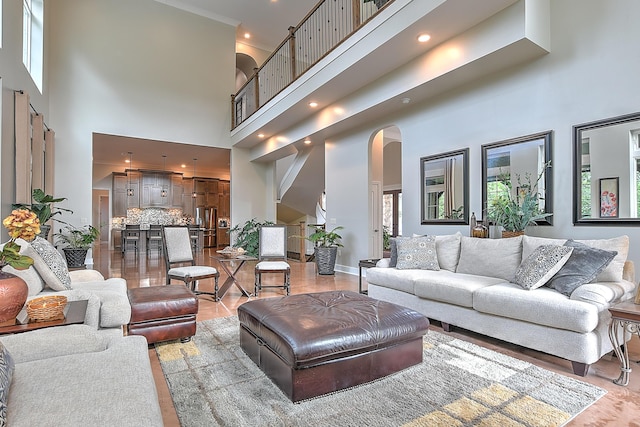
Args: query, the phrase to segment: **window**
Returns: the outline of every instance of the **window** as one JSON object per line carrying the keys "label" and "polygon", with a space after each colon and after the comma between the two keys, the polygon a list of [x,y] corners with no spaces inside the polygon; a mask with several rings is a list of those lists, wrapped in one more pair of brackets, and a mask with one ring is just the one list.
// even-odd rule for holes
{"label": "window", "polygon": [[400,190],[383,191],[383,226],[389,233],[393,237],[401,235],[402,231],[401,224],[402,213],[401,209],[402,199],[402,194]]}
{"label": "window", "polygon": [[504,179],[510,180],[510,166],[511,160],[509,151],[504,151],[506,152],[491,154],[487,160],[487,199],[490,207],[493,200],[500,197],[509,197],[509,188],[501,181]]}
{"label": "window", "polygon": [[43,0],[23,0],[23,62],[37,87],[42,93],[43,71],[43,59],[44,33],[43,29],[44,23],[43,19],[44,15],[43,10]]}
{"label": "window", "polygon": [[591,176],[590,153],[590,143],[589,138],[584,138],[581,143],[582,147],[582,157],[581,180],[581,192],[582,196],[581,201],[581,217],[592,217],[591,208],[591,196],[592,192],[591,187]]}

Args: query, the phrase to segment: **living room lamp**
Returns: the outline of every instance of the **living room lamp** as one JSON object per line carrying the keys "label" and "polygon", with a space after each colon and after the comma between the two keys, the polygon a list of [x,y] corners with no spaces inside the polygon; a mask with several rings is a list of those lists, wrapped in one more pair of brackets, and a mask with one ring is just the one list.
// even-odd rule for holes
{"label": "living room lamp", "polygon": [[193,158],[194,162],[193,179],[194,180],[193,183],[194,187],[193,188],[192,198],[196,198],[197,196],[195,185],[196,170],[196,166],[197,158]]}
{"label": "living room lamp", "polygon": [[134,191],[132,186],[131,185],[131,180],[132,160],[132,152],[128,152],[129,156],[129,169],[131,171],[127,174],[128,178],[128,182],[127,195],[130,196],[134,196]]}
{"label": "living room lamp", "polygon": [[[163,181],[161,193],[161,197],[167,197],[167,191],[164,184],[164,179]],[[162,156],[163,158],[163,170],[165,177],[166,175],[166,158],[167,156],[163,154]]]}

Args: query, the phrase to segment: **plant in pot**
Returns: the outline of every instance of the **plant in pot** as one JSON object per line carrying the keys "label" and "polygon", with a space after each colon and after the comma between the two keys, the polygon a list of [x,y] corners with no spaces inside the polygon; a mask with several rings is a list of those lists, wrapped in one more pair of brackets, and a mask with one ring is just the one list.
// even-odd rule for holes
{"label": "plant in pot", "polygon": [[270,221],[265,221],[261,222],[254,218],[245,222],[242,226],[238,225],[235,226],[228,231],[231,235],[235,234],[235,238],[233,247],[238,248],[243,248],[245,254],[254,257],[258,257],[259,245],[259,229],[264,225],[273,225],[274,223]]}
{"label": "plant in pot", "polygon": [[335,231],[345,228],[339,225],[330,231],[326,230],[325,226],[310,225],[308,226],[314,228],[314,232],[305,238],[313,243],[315,247],[314,252],[317,270],[319,275],[331,275],[335,274],[335,266],[337,255],[337,251],[338,247],[343,247],[341,241],[342,237]]}
{"label": "plant in pot", "polygon": [[387,0],[364,0],[363,3],[374,2],[377,8],[379,9],[383,6],[389,1]]}
{"label": "plant in pot", "polygon": [[546,163],[534,183],[530,175],[526,173],[524,183],[520,175],[516,175],[518,194],[514,194],[512,190],[512,181],[509,174],[501,174],[498,179],[504,189],[503,193],[492,200],[488,213],[489,218],[498,226],[502,227],[502,237],[513,237],[524,234],[525,228],[530,225],[537,225],[537,221],[544,219],[552,215],[552,213],[546,213],[541,210],[539,201],[543,200],[538,191],[538,185],[545,172],[547,167],[550,167],[550,163]]}
{"label": "plant in pot", "polygon": [[[64,212],[73,213],[71,210],[63,208],[54,209],[53,204],[59,202],[66,200],[66,198],[55,198],[54,196],[45,194],[43,190],[39,189],[34,189],[32,192],[32,204],[14,204],[13,209],[27,209],[35,213],[40,223],[40,236],[47,239],[51,228],[51,225],[47,223],[51,218]],[[63,221],[58,221],[63,223]]]}
{"label": "plant in pot", "polygon": [[69,268],[78,268],[84,266],[87,253],[91,246],[98,238],[100,234],[99,230],[91,225],[87,225],[80,227],[76,227],[68,225],[55,234],[57,241],[61,246],[64,253]]}
{"label": "plant in pot", "polygon": [[33,240],[40,231],[40,225],[36,214],[26,209],[16,209],[3,220],[3,225],[8,231],[10,240],[1,247],[0,254],[0,296],[0,324],[13,321],[24,306],[28,295],[28,288],[26,282],[18,276],[4,270],[4,266],[9,266],[16,270],[28,269],[33,263],[33,259],[20,253],[21,245],[15,241],[19,238],[28,241]]}

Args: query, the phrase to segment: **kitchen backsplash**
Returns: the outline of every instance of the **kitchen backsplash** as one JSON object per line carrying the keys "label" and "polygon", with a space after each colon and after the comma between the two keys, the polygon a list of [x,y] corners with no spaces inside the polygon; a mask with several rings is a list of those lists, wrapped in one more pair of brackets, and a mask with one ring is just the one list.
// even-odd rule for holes
{"label": "kitchen backsplash", "polygon": [[142,209],[136,208],[127,209],[126,224],[131,224],[170,225],[174,224],[185,225],[189,225],[189,218],[184,216],[181,209],[149,208]]}

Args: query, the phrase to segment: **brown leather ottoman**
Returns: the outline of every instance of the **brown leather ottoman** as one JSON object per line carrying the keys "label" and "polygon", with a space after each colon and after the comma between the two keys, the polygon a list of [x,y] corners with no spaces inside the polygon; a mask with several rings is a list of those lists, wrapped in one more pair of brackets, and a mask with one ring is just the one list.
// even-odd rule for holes
{"label": "brown leather ottoman", "polygon": [[127,329],[129,335],[141,335],[146,337],[149,344],[167,340],[180,339],[184,342],[189,341],[196,332],[196,316],[198,309],[198,300],[193,292],[183,285],[167,285],[128,289],[128,296],[131,306],[131,319]]}
{"label": "brown leather ottoman", "polygon": [[240,324],[240,343],[243,350],[290,399],[295,402],[374,380],[422,362],[423,346],[423,336],[427,331],[429,324],[427,317],[413,310],[353,292],[341,291],[322,292],[250,301],[237,308]]}

